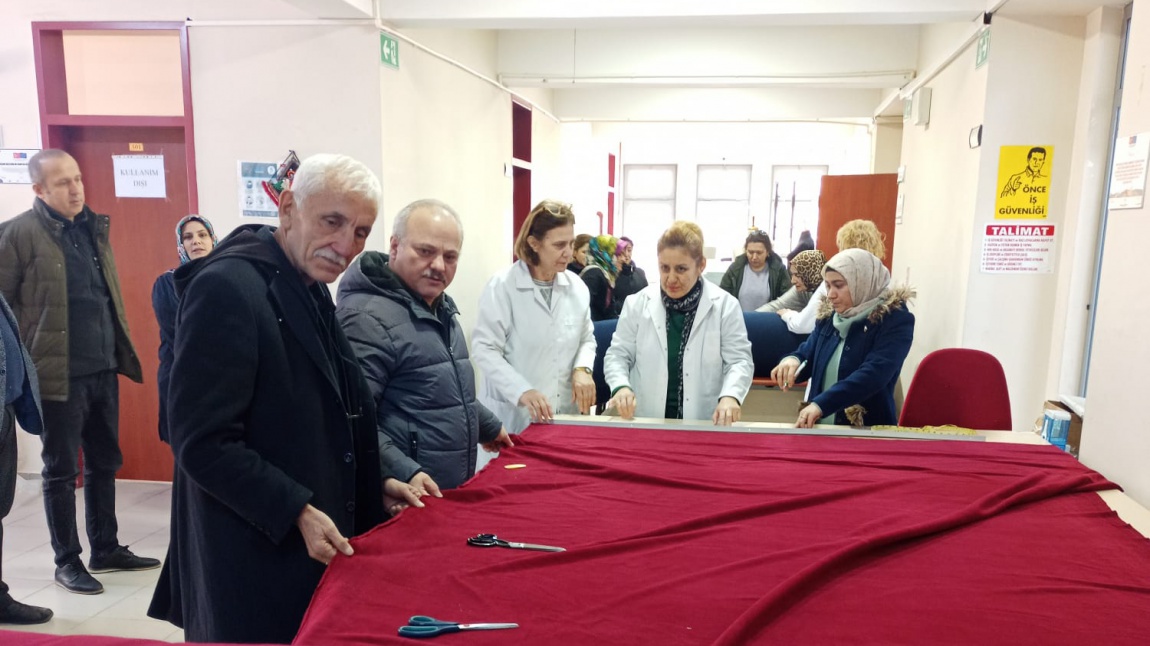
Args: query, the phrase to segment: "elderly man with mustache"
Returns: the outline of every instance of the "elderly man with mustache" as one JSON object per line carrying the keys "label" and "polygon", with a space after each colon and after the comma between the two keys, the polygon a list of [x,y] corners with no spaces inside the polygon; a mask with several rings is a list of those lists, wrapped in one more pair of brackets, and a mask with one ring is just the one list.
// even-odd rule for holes
{"label": "elderly man with mustache", "polygon": [[[444,202],[428,199],[409,204],[396,216],[388,254],[367,251],[352,266],[340,284],[337,315],[365,374],[376,404],[378,431],[386,433],[407,458],[394,472],[397,477],[436,492],[435,483],[445,489],[455,488],[475,474],[480,443],[489,453],[513,444],[498,417],[477,401],[474,374],[454,300],[444,292],[456,274],[464,234],[458,214]],[[394,513],[408,505],[407,500],[390,499],[388,510]]]}
{"label": "elderly man with mustache", "polygon": [[328,286],[363,249],[377,216],[381,194],[380,182],[364,164],[343,155],[315,155],[304,160],[279,203],[279,228],[250,224],[235,229],[209,256],[180,267],[173,276],[180,302],[168,402],[170,439],[175,460],[169,552],[148,614],[183,627],[188,642],[289,643],[294,637],[327,563],[338,554],[355,559],[348,539],[385,520],[384,496],[405,497],[416,505],[421,491],[395,478],[384,466],[403,456],[375,428],[372,398],[353,352],[338,324]]}

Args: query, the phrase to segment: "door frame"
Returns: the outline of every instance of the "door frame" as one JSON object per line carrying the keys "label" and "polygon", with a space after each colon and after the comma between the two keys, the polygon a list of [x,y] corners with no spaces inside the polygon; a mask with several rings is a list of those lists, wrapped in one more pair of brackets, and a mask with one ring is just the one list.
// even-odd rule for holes
{"label": "door frame", "polygon": [[[157,22],[80,21],[76,22],[31,22],[41,129],[41,144],[43,148],[59,147],[67,144],[66,127],[78,126],[181,127],[184,131],[189,207],[191,212],[198,212],[198,188],[196,178],[194,133],[188,31],[186,22]],[[131,30],[156,31],[178,31],[180,38],[183,108],[183,116],[95,115],[74,115],[69,113],[63,42],[63,32],[68,31],[126,31]]]}

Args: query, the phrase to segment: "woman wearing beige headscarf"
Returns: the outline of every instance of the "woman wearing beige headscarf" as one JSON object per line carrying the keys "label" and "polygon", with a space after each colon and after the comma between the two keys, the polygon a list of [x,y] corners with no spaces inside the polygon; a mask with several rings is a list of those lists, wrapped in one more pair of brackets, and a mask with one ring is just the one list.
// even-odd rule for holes
{"label": "woman wearing beige headscarf", "polygon": [[785,391],[799,380],[810,379],[808,402],[800,412],[795,426],[807,429],[816,423],[867,426],[898,423],[892,392],[913,339],[914,317],[905,306],[915,293],[907,287],[892,287],[889,272],[875,255],[861,249],[848,249],[830,258],[823,271],[827,295],[814,331],[795,353],[782,359],[771,375]]}

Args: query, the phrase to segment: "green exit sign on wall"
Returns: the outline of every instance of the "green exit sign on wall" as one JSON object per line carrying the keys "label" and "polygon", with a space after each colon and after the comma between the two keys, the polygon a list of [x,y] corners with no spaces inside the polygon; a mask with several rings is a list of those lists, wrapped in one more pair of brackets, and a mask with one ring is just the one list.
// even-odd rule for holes
{"label": "green exit sign on wall", "polygon": [[395,69],[399,69],[399,53],[397,40],[384,33],[380,33],[380,52],[381,62],[386,65]]}
{"label": "green exit sign on wall", "polygon": [[990,44],[990,30],[988,26],[981,33],[978,40],[976,48],[975,69],[979,68],[986,64],[989,56]]}

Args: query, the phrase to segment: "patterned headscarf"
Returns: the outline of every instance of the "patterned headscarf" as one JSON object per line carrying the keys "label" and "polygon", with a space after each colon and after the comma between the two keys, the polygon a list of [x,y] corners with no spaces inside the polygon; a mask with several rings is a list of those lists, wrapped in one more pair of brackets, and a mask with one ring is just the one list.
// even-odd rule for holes
{"label": "patterned headscarf", "polygon": [[831,258],[825,266],[824,272],[835,271],[843,276],[850,291],[853,304],[847,311],[841,314],[841,318],[846,319],[870,310],[885,298],[890,287],[891,277],[889,272],[879,259],[868,251],[856,248],[842,251]]}
{"label": "patterned headscarf", "polygon": [[588,265],[593,264],[603,270],[607,277],[610,285],[614,286],[618,271],[613,259],[618,241],[613,235],[601,235],[590,239],[587,255]]}
{"label": "patterned headscarf", "polygon": [[809,250],[798,253],[790,262],[790,268],[797,277],[801,279],[806,291],[813,292],[823,280],[822,270],[826,262],[825,256],[821,250]]}
{"label": "patterned headscarf", "polygon": [[177,244],[177,248],[181,265],[191,261],[182,243],[182,234],[184,226],[190,221],[198,221],[204,226],[212,239],[213,243],[213,248],[218,242],[212,225],[205,217],[195,214],[190,214],[179,221],[175,229]]}

